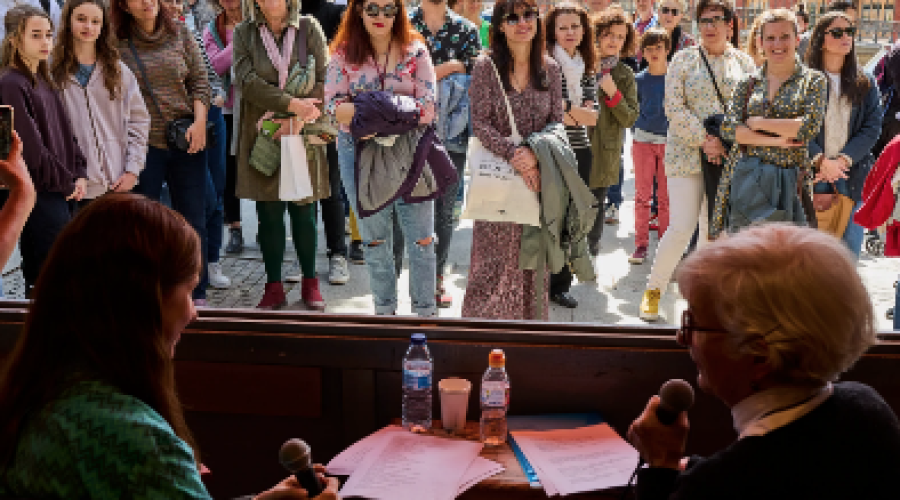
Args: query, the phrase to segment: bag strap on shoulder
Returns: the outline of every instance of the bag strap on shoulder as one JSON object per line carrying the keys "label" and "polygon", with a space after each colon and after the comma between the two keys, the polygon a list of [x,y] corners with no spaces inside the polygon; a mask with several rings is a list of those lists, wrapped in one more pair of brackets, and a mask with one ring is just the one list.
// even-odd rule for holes
{"label": "bag strap on shoulder", "polygon": [[518,132],[512,108],[508,99],[507,93],[504,88],[502,79],[491,57],[487,56],[489,62],[496,76],[502,93],[503,93],[504,99],[506,105],[507,111],[512,133],[512,137],[515,142],[521,142],[522,138]]}
{"label": "bag strap on shoulder", "polygon": [[133,43],[132,39],[129,39],[128,42],[130,50],[135,60],[142,78],[147,89],[149,95],[161,118],[164,118],[163,114],[152,88],[149,78],[148,78],[143,64]]}
{"label": "bag strap on shoulder", "polygon": [[709,63],[703,51],[702,47],[698,47],[699,54],[706,68],[712,82],[717,95],[719,101],[723,108],[723,112],[727,112],[727,106],[724,98],[718,86],[717,81]]}

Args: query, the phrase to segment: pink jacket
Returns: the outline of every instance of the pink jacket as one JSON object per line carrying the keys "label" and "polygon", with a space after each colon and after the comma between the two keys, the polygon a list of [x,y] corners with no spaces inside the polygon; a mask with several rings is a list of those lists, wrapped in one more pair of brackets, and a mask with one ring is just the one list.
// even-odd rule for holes
{"label": "pink jacket", "polygon": [[109,191],[109,187],[127,171],[139,175],[145,164],[151,119],[134,75],[126,65],[120,61],[119,66],[122,77],[122,88],[116,100],[111,100],[103,79],[103,71],[100,64],[96,65],[86,87],[82,88],[73,75],[60,94],[73,126],[74,133],[87,161],[88,186],[87,199],[93,199]]}

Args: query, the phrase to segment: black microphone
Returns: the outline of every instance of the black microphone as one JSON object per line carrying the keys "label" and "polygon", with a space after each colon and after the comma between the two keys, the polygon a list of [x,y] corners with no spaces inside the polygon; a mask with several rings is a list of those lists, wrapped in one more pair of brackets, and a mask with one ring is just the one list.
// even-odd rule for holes
{"label": "black microphone", "polygon": [[664,425],[670,425],[675,422],[681,413],[690,409],[694,402],[694,391],[689,383],[681,379],[673,379],[664,383],[659,392],[660,403],[655,412],[658,420]]}
{"label": "black microphone", "polygon": [[281,448],[279,454],[279,462],[291,473],[292,473],[302,488],[306,490],[309,499],[322,494],[323,488],[313,468],[310,447],[303,441],[297,438],[286,441]]}

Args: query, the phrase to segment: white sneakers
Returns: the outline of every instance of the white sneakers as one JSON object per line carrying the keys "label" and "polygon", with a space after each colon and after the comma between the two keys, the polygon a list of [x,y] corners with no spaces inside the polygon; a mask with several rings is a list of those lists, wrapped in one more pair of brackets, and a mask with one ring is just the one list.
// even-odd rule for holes
{"label": "white sneakers", "polygon": [[338,255],[333,255],[329,261],[329,271],[328,280],[331,285],[342,285],[348,283],[350,279],[350,277],[347,260],[344,256]]}
{"label": "white sneakers", "polygon": [[231,287],[231,282],[229,278],[223,274],[221,263],[217,262],[208,264],[208,274],[209,286],[216,289],[223,289]]}

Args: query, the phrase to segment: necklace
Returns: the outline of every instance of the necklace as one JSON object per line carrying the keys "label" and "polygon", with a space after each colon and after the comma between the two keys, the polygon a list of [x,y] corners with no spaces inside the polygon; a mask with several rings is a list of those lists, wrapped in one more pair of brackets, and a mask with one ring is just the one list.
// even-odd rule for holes
{"label": "necklace", "polygon": [[522,82],[523,78],[513,70],[511,74],[514,86],[516,87],[517,91],[521,92],[526,89],[530,79],[529,73],[525,70],[524,83]]}
{"label": "necklace", "polygon": [[387,50],[384,55],[385,59],[382,67],[378,67],[378,61],[381,57],[381,55],[376,55],[376,68],[378,71],[381,85],[381,89],[384,90],[388,63],[391,52],[392,38],[389,42]]}

